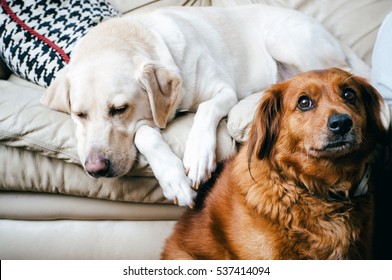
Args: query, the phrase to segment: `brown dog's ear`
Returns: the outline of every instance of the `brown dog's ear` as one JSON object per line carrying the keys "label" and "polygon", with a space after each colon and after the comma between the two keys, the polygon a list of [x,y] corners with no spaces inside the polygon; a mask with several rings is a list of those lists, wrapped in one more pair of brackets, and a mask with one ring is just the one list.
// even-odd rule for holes
{"label": "brown dog's ear", "polygon": [[388,104],[384,100],[380,93],[370,84],[363,78],[359,77],[355,77],[355,81],[359,84],[362,92],[368,121],[368,126],[371,132],[375,135],[377,140],[381,143],[385,143],[388,139],[387,139],[390,128],[391,122],[390,110]]}
{"label": "brown dog's ear", "polygon": [[284,82],[273,86],[267,90],[261,100],[258,108],[256,112],[254,120],[251,126],[248,143],[248,160],[255,156],[259,159],[261,159],[269,157],[278,137],[282,112],[282,96],[285,86]]}
{"label": "brown dog's ear", "polygon": [[153,117],[155,125],[160,128],[165,128],[167,124],[167,121],[179,98],[180,84],[180,78],[176,74],[161,66],[152,64],[148,64],[144,66],[143,75],[140,82],[147,93]]}
{"label": "brown dog's ear", "polygon": [[67,76],[68,68],[66,65],[63,69],[58,72],[55,79],[46,90],[40,100],[42,104],[52,109],[70,114],[70,105],[69,86],[69,82]]}

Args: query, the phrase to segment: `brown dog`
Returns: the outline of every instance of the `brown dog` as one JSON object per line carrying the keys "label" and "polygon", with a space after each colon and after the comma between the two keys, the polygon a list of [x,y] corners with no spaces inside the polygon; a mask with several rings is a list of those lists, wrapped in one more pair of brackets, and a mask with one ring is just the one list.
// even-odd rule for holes
{"label": "brown dog", "polygon": [[368,178],[370,174],[369,164],[377,141],[386,135],[387,129],[380,115],[383,102],[378,92],[363,79],[335,68],[328,70],[307,72],[282,83],[272,86],[263,96],[250,131],[249,140],[235,157],[228,162],[200,209],[188,210],[176,225],[174,233],[169,238],[161,255],[163,259],[369,259],[373,211],[372,189]]}

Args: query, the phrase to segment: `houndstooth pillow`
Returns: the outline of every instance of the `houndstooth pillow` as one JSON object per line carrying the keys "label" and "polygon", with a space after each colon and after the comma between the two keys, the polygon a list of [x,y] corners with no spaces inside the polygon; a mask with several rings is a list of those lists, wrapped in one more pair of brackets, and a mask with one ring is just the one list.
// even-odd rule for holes
{"label": "houndstooth pillow", "polygon": [[86,34],[87,30],[105,19],[118,16],[118,12],[105,0],[1,0],[0,15],[0,56],[12,72],[21,77],[45,87],[49,86],[57,71],[61,69],[68,62],[72,49],[77,41]]}

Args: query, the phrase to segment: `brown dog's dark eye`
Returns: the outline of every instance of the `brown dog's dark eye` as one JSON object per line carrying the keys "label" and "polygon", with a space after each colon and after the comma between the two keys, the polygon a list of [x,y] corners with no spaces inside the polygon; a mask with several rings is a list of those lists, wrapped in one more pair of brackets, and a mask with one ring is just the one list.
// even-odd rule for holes
{"label": "brown dog's dark eye", "polygon": [[301,110],[306,111],[312,109],[314,107],[314,103],[313,102],[309,97],[304,95],[305,96],[301,96],[298,100],[298,104],[297,107]]}
{"label": "brown dog's dark eye", "polygon": [[342,95],[344,99],[345,100],[351,104],[355,104],[356,100],[356,96],[354,90],[350,88],[345,88],[343,91],[343,95]]}

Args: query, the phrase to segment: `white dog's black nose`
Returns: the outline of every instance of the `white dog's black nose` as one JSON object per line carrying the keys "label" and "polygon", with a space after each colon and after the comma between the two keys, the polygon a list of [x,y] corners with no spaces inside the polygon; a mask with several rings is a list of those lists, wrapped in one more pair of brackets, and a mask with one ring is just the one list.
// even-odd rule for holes
{"label": "white dog's black nose", "polygon": [[102,156],[101,156],[94,153],[88,157],[85,163],[85,169],[87,173],[91,176],[95,178],[108,176],[110,168],[111,162],[110,164],[110,160]]}
{"label": "white dog's black nose", "polygon": [[331,116],[330,116],[328,120],[328,127],[332,132],[336,134],[343,135],[350,131],[352,127],[353,123],[352,119],[349,115],[345,114],[336,114]]}

